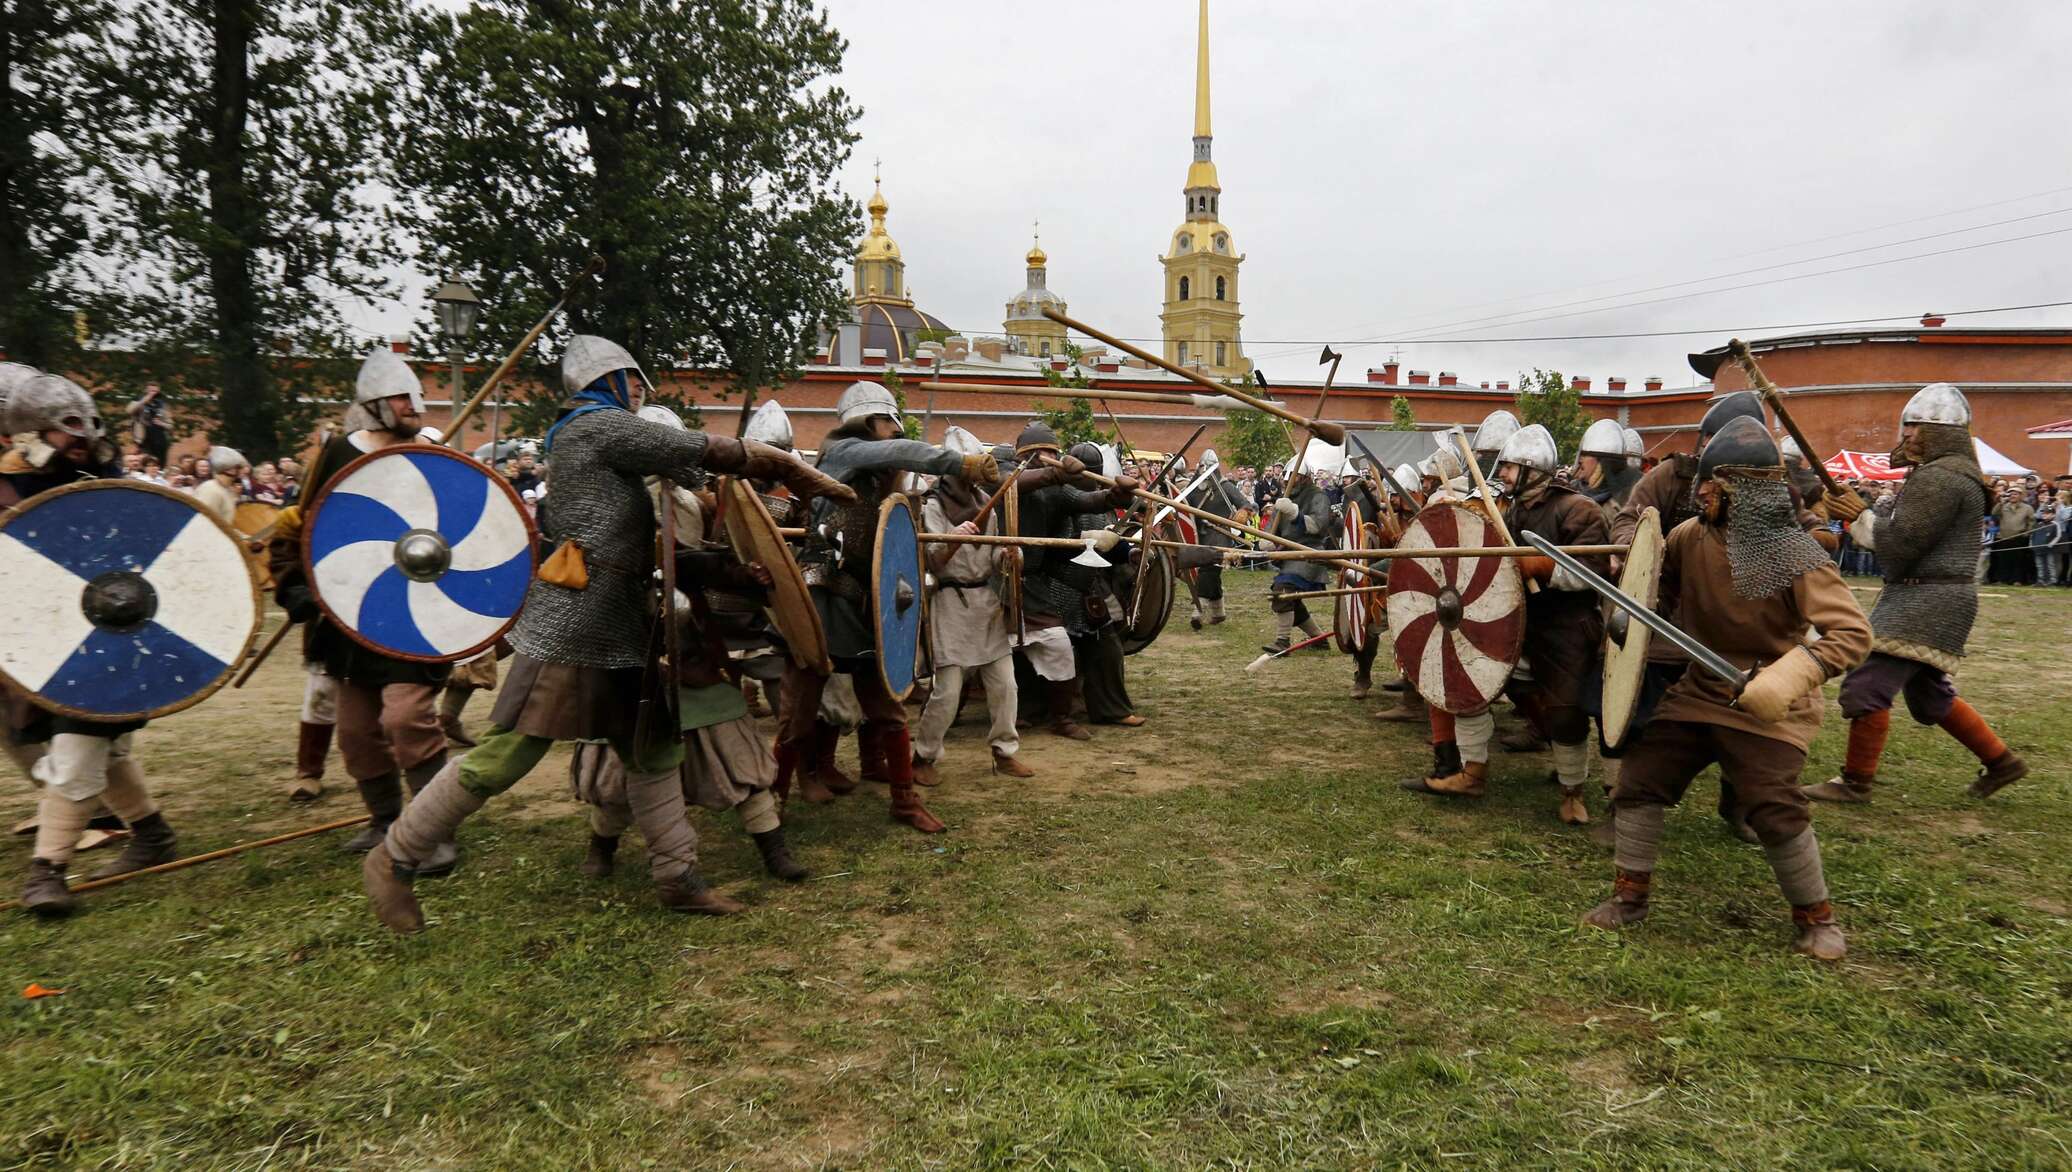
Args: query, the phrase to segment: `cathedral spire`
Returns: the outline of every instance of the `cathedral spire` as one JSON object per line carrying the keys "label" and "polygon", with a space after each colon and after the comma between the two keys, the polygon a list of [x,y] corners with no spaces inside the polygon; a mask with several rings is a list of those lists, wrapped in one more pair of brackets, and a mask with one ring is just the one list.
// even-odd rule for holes
{"label": "cathedral spire", "polygon": [[1199,140],[1206,140],[1212,137],[1210,107],[1209,45],[1208,31],[1207,0],[1200,0],[1194,136]]}

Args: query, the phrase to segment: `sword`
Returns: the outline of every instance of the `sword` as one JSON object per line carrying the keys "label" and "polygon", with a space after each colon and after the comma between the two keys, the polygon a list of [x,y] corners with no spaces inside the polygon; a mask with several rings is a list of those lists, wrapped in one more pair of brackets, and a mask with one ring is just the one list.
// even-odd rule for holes
{"label": "sword", "polygon": [[1593,590],[1657,634],[1673,643],[1691,656],[1693,660],[1723,680],[1735,685],[1737,691],[1746,685],[1750,677],[1712,650],[1654,611],[1621,591],[1581,562],[1532,531],[1521,531],[1520,537],[1584,582]]}
{"label": "sword", "polygon": [[1378,459],[1356,433],[1348,431],[1348,436],[1352,443],[1359,448],[1360,452],[1369,459],[1371,465],[1394,491],[1400,495],[1407,503],[1416,504],[1416,499],[1393,476],[1385,464]]}

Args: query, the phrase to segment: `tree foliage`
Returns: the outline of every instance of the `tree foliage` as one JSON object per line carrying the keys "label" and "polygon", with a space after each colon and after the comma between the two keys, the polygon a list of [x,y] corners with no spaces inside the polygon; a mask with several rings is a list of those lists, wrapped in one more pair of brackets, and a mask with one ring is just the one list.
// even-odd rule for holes
{"label": "tree foliage", "polygon": [[1398,395],[1393,397],[1391,404],[1391,422],[1388,430],[1409,432],[1416,431],[1417,427],[1412,406],[1406,397]]}
{"label": "tree foliage", "polygon": [[[1033,403],[1036,416],[1054,432],[1063,448],[1067,449],[1079,442],[1106,444],[1116,442],[1115,436],[1097,424],[1090,401],[1083,396],[1072,396],[1061,406],[1050,406],[1041,398]],[[1064,355],[1068,361],[1068,372],[1061,372],[1045,366],[1043,376],[1050,386],[1063,389],[1084,389],[1092,387],[1091,380],[1078,365],[1083,349],[1068,341],[1064,345]]]}
{"label": "tree foliage", "polygon": [[[833,175],[849,154],[859,111],[830,79],[839,71],[844,42],[810,0],[612,0],[587,5],[560,0],[481,0],[458,12],[422,10],[406,24],[405,38],[422,64],[414,166],[423,188],[416,221],[432,259],[475,280],[486,306],[477,342],[486,355],[510,346],[552,305],[594,252],[608,265],[592,294],[577,301],[553,333],[588,332],[612,338],[651,366],[726,370],[742,392],[786,383],[818,331],[845,311],[839,265],[859,227],[859,211],[833,187]],[[560,387],[545,379],[543,411],[560,398]]]}
{"label": "tree foliage", "polygon": [[1226,428],[1220,442],[1219,455],[1227,466],[1252,468],[1261,473],[1275,463],[1285,464],[1293,455],[1280,420],[1257,410],[1242,408],[1225,411]]}
{"label": "tree foliage", "polygon": [[1516,411],[1522,425],[1541,424],[1553,435],[1561,461],[1572,462],[1576,457],[1583,434],[1591,422],[1591,416],[1581,407],[1579,394],[1559,372],[1536,368],[1529,374],[1520,374]]}

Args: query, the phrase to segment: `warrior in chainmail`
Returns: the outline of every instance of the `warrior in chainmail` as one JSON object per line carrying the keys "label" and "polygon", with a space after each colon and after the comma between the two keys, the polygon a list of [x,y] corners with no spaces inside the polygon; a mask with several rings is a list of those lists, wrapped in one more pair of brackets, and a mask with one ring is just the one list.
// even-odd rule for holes
{"label": "warrior in chainmail", "polygon": [[1583,482],[1577,491],[1598,505],[1605,514],[1608,530],[1643,476],[1635,461],[1628,458],[1625,431],[1615,419],[1596,420],[1586,429],[1580,445],[1578,469]]}
{"label": "warrior in chainmail", "polygon": [[[1193,573],[1195,606],[1190,622],[1192,629],[1200,630],[1204,624],[1217,625],[1226,621],[1222,575],[1223,550],[1238,548],[1238,542],[1229,530],[1202,519],[1196,523],[1196,545],[1215,552],[1202,557],[1192,566],[1181,566]],[[1226,518],[1234,516],[1249,504],[1239,487],[1223,475],[1219,456],[1212,448],[1204,451],[1197,479],[1181,499],[1207,513]]]}
{"label": "warrior in chainmail", "polygon": [[[447,762],[447,740],[439,721],[438,698],[452,671],[449,664],[418,662],[385,655],[354,640],[320,609],[311,585],[302,537],[302,506],[286,508],[275,522],[268,550],[276,598],[291,622],[304,624],[303,655],[306,668],[305,716],[332,714],[333,730],[325,730],[321,721],[303,721],[297,759],[316,754],[316,739],[334,730],[342,760],[370,817],[367,825],[342,845],[349,853],[364,854],[379,843],[403,807],[403,786],[418,795]],[[403,358],[381,345],[364,358],[356,379],[355,400],[340,429],[323,444],[309,468],[303,499],[321,509],[323,492],[352,462],[369,453],[417,441],[423,407],[420,379]],[[442,875],[454,870],[459,853],[453,841],[442,840],[420,860],[422,875]]]}
{"label": "warrior in chainmail", "polygon": [[[145,785],[143,770],[134,753],[134,737],[145,721],[101,722],[45,711],[11,688],[0,688],[9,719],[6,734],[11,756],[40,790],[33,851],[20,903],[31,912],[47,919],[67,915],[76,907],[65,873],[82,836],[97,817],[110,810],[131,832],[120,857],[88,877],[102,879],[171,861],[177,856],[176,836]],[[122,476],[120,465],[89,393],[70,379],[50,373],[16,378],[6,405],[4,428],[13,444],[0,458],[0,504],[10,508],[51,489],[83,481]]]}
{"label": "warrior in chainmail", "polygon": [[[1031,547],[1025,551],[1022,577],[1023,613],[1017,643],[1041,689],[1050,732],[1070,739],[1089,740],[1093,735],[1074,719],[1080,692],[1073,642],[1092,632],[1096,621],[1107,621],[1106,600],[1091,598],[1072,582],[1074,554],[1068,549]],[[1024,463],[1012,490],[1018,495],[1018,536],[1065,538],[1079,536],[1079,517],[1101,510],[1127,507],[1134,498],[1135,479],[1125,474],[1115,478],[1115,489],[1094,487],[1078,479],[1087,470],[1084,461],[1060,453],[1059,442],[1049,426],[1031,422],[1016,439],[1015,453]]]}
{"label": "warrior in chainmail", "polygon": [[[854,501],[823,501],[813,509],[801,565],[825,630],[834,667],[851,676],[863,720],[858,732],[862,759],[878,764],[890,786],[890,817],[927,834],[946,828],[923,804],[914,789],[913,754],[904,706],[887,689],[876,659],[878,651],[870,606],[873,553],[881,509],[886,499],[903,488],[909,473],[963,476],[975,484],[997,482],[997,465],[989,454],[963,455],[905,437],[895,397],[881,384],[857,381],[844,392],[836,405],[838,424],[822,445],[819,471],[854,491]],[[781,698],[781,733],[776,753],[781,785],[815,753],[816,719],[828,677],[794,663],[786,665]]]}
{"label": "warrior in chainmail", "polygon": [[[1147,720],[1135,712],[1126,684],[1125,656],[1119,632],[1125,618],[1116,563],[1128,559],[1130,549],[1113,547],[1094,556],[1108,564],[1099,567],[1081,564],[1090,559],[1069,557],[1054,565],[1055,577],[1082,597],[1081,611],[1086,617],[1085,629],[1072,633],[1075,672],[1090,722],[1136,728]],[[1113,507],[1099,507],[1074,514],[1070,536],[1086,538],[1114,532],[1117,517]],[[1069,454],[1084,464],[1104,463],[1099,446],[1084,442],[1074,445]]]}
{"label": "warrior in chainmail", "polygon": [[[1313,550],[1325,548],[1337,534],[1338,520],[1329,499],[1310,470],[1300,469],[1290,472],[1283,494],[1268,509],[1269,533]],[[1277,572],[1270,585],[1270,608],[1276,619],[1275,637],[1261,648],[1268,653],[1286,652],[1292,645],[1292,632],[1298,628],[1307,639],[1316,640],[1324,636],[1301,599],[1287,599],[1282,595],[1323,589],[1325,569],[1321,563],[1305,560],[1278,561]]]}
{"label": "warrior in chainmail", "polygon": [[623,348],[601,337],[572,337],[561,359],[562,384],[571,398],[546,437],[553,465],[553,503],[544,534],[556,547],[533,582],[510,641],[517,652],[479,746],[442,769],[362,862],[363,882],[379,918],[397,932],[418,931],[424,922],[412,885],[422,861],[468,817],[530,772],[559,740],[606,740],[623,767],[626,800],[645,840],[658,901],[669,910],[707,914],[736,913],[741,905],[710,890],[698,874],[679,772],[685,750],[680,730],[668,727],[665,682],[650,663],[656,634],[649,594],[655,563],[657,517],[643,478],[656,474],[684,484],[706,473],[779,478],[797,495],[852,500],[854,493],[788,454],[751,441],[673,429],[636,417],[649,384],[640,367]]}
{"label": "warrior in chainmail", "polygon": [[1687,672],[1672,685],[1627,752],[1612,798],[1617,812],[1614,894],[1583,917],[1586,925],[1612,930],[1645,918],[1668,807],[1678,803],[1696,775],[1715,763],[1734,777],[1739,801],[1793,913],[1796,951],[1821,960],[1840,960],[1847,949],[1835,919],[1799,773],[1822,719],[1822,683],[1861,663],[1871,646],[1871,628],[1833,564],[1797,524],[1774,441],[1758,418],[1733,419],[1715,434],[1700,459],[1697,492],[1700,516],[1680,524],[1665,540],[1658,605],[1680,628],[1749,676],[1741,691],[1703,668]]}
{"label": "warrior in chainmail", "polygon": [[1977,611],[1976,567],[1985,513],[1992,501],[1970,434],[1971,411],[1959,388],[1938,382],[1917,392],[1902,411],[1900,444],[1891,457],[1892,466],[1911,469],[1887,517],[1865,510],[1854,518],[1849,530],[1857,546],[1875,552],[1886,578],[1870,617],[1876,640],[1870,658],[1843,681],[1840,706],[1851,727],[1841,776],[1807,789],[1817,799],[1846,802],[1869,802],[1890,724],[1893,702],[1903,694],[1911,717],[1921,724],[1941,727],[1978,758],[1982,768],[1969,789],[1974,797],[1984,798],[2027,775],[2026,761],[2006,745],[1958,693],[1950,674],[1962,661]]}
{"label": "warrior in chainmail", "polygon": [[[1377,493],[1369,477],[1344,482],[1340,521],[1347,545],[1359,548],[1383,548],[1393,544],[1393,535],[1401,534],[1384,493]],[[1340,621],[1336,624],[1343,645],[1347,628],[1344,618],[1353,608],[1360,608],[1366,620],[1362,645],[1350,649],[1355,668],[1350,698],[1363,700],[1372,694],[1372,666],[1378,655],[1385,618],[1385,604],[1380,593],[1342,595],[1333,602]],[[1352,586],[1379,584],[1367,573],[1357,572],[1342,578],[1342,584]],[[1359,518],[1357,530],[1352,522],[1355,516]]]}

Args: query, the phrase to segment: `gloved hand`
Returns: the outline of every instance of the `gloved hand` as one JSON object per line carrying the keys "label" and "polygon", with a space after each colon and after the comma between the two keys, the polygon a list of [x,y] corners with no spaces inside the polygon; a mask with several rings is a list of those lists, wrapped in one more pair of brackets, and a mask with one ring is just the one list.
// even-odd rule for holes
{"label": "gloved hand", "polygon": [[1112,529],[1103,528],[1089,532],[1083,535],[1091,540],[1092,547],[1098,552],[1105,553],[1113,549],[1120,541],[1120,535]]}
{"label": "gloved hand", "polygon": [[1140,488],[1141,482],[1134,476],[1127,474],[1121,474],[1114,478],[1114,486],[1120,492],[1133,493]]}
{"label": "gloved hand", "polygon": [[1054,461],[1057,467],[1063,470],[1067,476],[1078,476],[1086,471],[1086,465],[1081,461],[1069,455],[1058,455]]}
{"label": "gloved hand", "polygon": [[749,479],[776,480],[783,483],[800,501],[820,495],[845,504],[856,499],[854,490],[811,467],[791,453],[761,442],[708,435],[704,464],[708,470],[739,475]]}
{"label": "gloved hand", "polygon": [[1854,521],[1868,506],[1858,493],[1849,488],[1844,488],[1838,493],[1830,491],[1823,494],[1822,501],[1829,517],[1847,524]]}
{"label": "gloved hand", "polygon": [[289,623],[302,624],[313,622],[321,617],[321,611],[310,590],[305,586],[285,586],[278,592],[277,600],[286,612]]}
{"label": "gloved hand", "polygon": [[1516,558],[1520,572],[1525,578],[1545,583],[1551,579],[1557,566],[1552,558],[1541,555],[1525,555]]}
{"label": "gloved hand", "polygon": [[1276,517],[1284,521],[1291,519],[1298,515],[1299,509],[1295,502],[1290,498],[1284,496],[1276,500],[1271,507]]}
{"label": "gloved hand", "polygon": [[1874,529],[1876,520],[1876,514],[1866,509],[1860,513],[1849,525],[1848,531],[1855,545],[1859,548],[1869,551],[1875,551]]}
{"label": "gloved hand", "polygon": [[988,486],[997,484],[1001,479],[998,463],[990,453],[979,453],[962,457],[962,478],[975,485]]}
{"label": "gloved hand", "polygon": [[1825,668],[1802,646],[1789,652],[1757,673],[1746,685],[1735,705],[1765,723],[1776,723],[1785,716],[1794,701],[1821,686],[1826,677]]}

